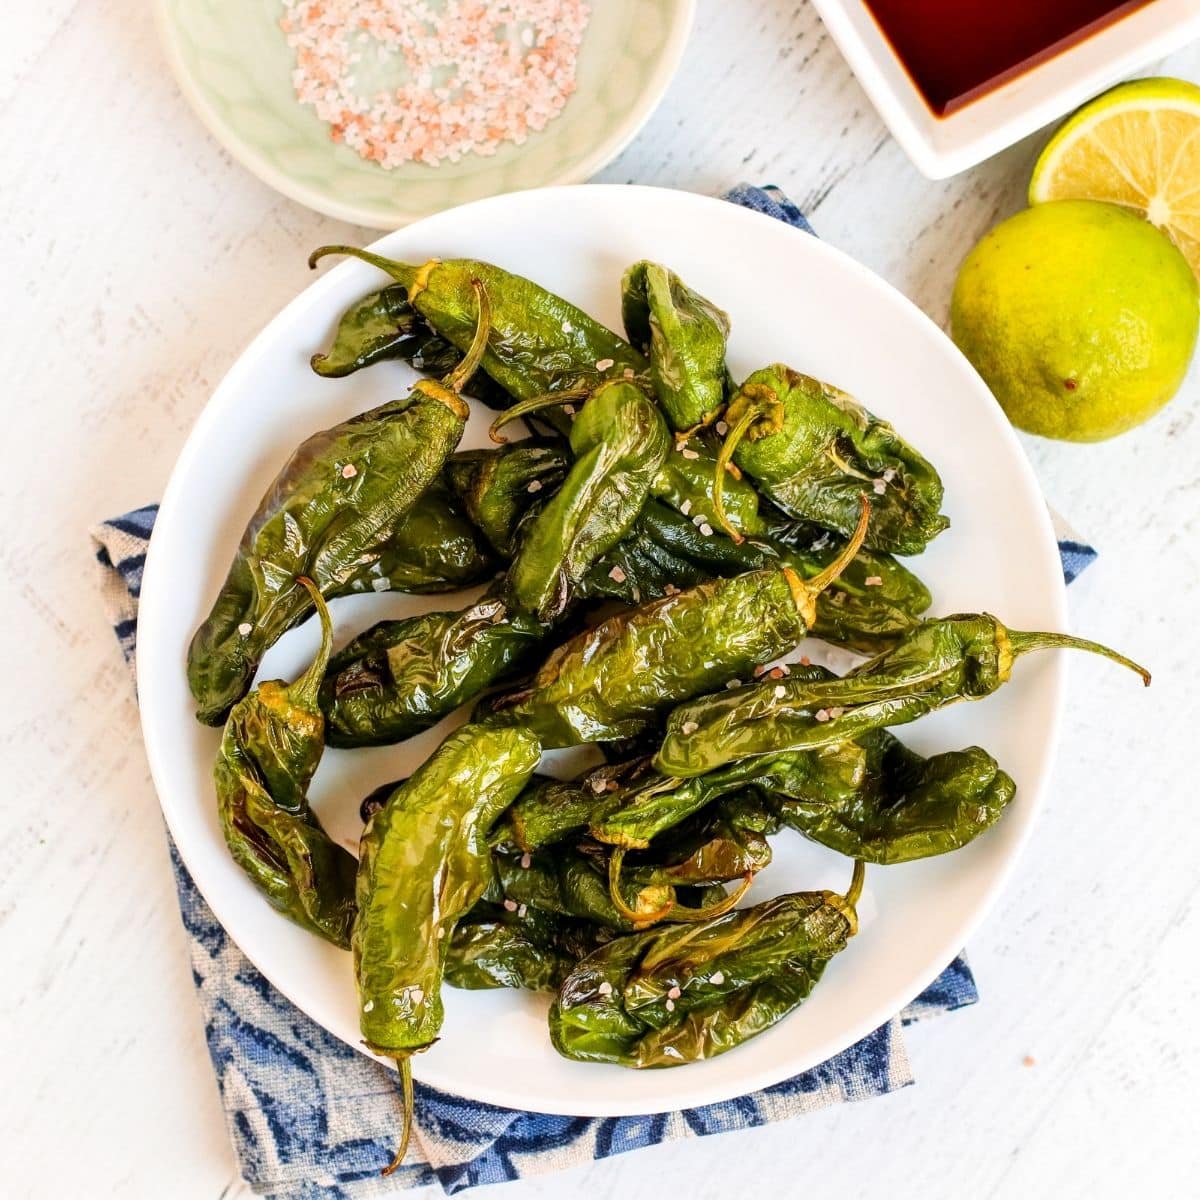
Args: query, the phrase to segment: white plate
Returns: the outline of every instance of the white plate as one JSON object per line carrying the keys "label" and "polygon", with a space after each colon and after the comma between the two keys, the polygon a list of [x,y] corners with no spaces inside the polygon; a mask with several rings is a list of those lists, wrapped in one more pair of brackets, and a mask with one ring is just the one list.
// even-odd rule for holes
{"label": "white plate", "polygon": [[[808,235],[724,202],[672,191],[616,186],[533,191],[497,197],[438,215],[380,240],[374,249],[416,262],[431,256],[479,256],[530,276],[619,328],[618,284],[623,266],[643,256],[662,260],[731,313],[730,364],[735,378],[777,359],[840,384],[897,425],[941,468],[952,527],[916,565],[932,588],[938,613],[987,609],[1017,628],[1065,629],[1065,593],[1054,537],[1031,470],[994,398],[941,331],[899,293],[839,251]],[[985,702],[958,705],[906,730],[906,739],[924,751],[983,744],[1018,781],[1018,797],[997,827],[961,853],[927,862],[868,871],[860,932],[802,1009],[767,1034],[714,1061],[673,1070],[640,1072],[569,1062],[555,1055],[545,1031],[545,1000],[518,992],[469,993],[448,989],[443,1039],[413,1062],[417,1079],[458,1095],[523,1109],[581,1115],[639,1114],[716,1102],[774,1083],[824,1061],[886,1021],[924,988],[962,947],[998,893],[1028,833],[1050,768],[1060,712],[1063,672],[1059,654],[1042,654],[1019,664],[1012,684]],[[184,860],[218,918],[256,966],[306,1013],[354,1046],[359,1038],[350,958],[282,919],[265,903],[227,855],[216,817],[210,774],[219,734],[196,723],[184,671],[187,643],[219,587],[244,524],[279,466],[302,437],[404,391],[413,374],[400,364],[382,364],[343,381],[320,380],[306,366],[344,308],[383,281],[371,267],[348,261],[317,280],[256,338],[218,388],[183,450],[161,506],[145,572],[139,626],[138,680],[145,740],[164,813]],[[333,835],[355,844],[360,798],[375,785],[408,773],[446,732],[440,727],[403,746],[350,752],[328,751],[313,786],[314,804]],[[786,890],[846,885],[849,861],[793,836],[776,839],[776,860],[754,886],[755,899]],[[339,645],[377,619],[448,605],[445,599],[375,596],[340,600],[333,608]],[[294,676],[316,650],[313,622],[287,635],[268,655],[261,678]],[[483,444],[485,420],[475,421],[464,444]]]}

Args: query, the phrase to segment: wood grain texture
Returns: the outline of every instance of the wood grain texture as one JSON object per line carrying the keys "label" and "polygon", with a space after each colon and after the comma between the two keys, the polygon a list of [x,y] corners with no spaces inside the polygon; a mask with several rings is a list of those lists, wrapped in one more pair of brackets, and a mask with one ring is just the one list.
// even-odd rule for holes
{"label": "wood grain texture", "polygon": [[[159,497],[187,430],[242,345],[309,279],[304,254],[317,243],[368,236],[284,201],[240,169],[209,139],[180,96],[159,52],[149,6],[109,0],[45,0],[16,8],[0,57],[0,159],[10,167],[2,193],[3,339],[9,392],[0,476],[6,535],[0,547],[6,801],[0,814],[0,1036],[5,1197],[173,1197],[182,1200],[246,1197],[226,1138],[191,987],[157,804],[149,780],[126,676],[96,599],[84,532],[93,521]],[[883,1100],[821,1113],[800,1123],[655,1149],[542,1180],[478,1191],[479,1200],[568,1196],[660,1200],[665,1190],[697,1200],[745,1194],[748,1163],[762,1194],[867,1197],[1077,1198],[1194,1194],[1199,1163],[1192,1102],[1200,1060],[1197,890],[1200,826],[1194,815],[1194,665],[1200,653],[1193,597],[1200,566],[1200,384],[1195,376],[1160,416],[1120,440],[1091,448],[1025,441],[1049,498],[1098,544],[1102,558],[1070,592],[1076,626],[1148,662],[1157,677],[1148,694],[1100,662],[1072,662],[1070,707],[1051,800],[1008,891],[969,950],[985,998],[980,1006],[910,1033],[918,1086]],[[958,260],[985,228],[1018,206],[1039,137],[942,184],[922,180],[890,139],[814,14],[804,3],[705,2],[681,72],[641,137],[599,177],[716,192],[741,179],[776,182],[805,207],[821,234],[885,276],[941,322]],[[1200,78],[1200,47],[1166,62],[1166,72]]]}

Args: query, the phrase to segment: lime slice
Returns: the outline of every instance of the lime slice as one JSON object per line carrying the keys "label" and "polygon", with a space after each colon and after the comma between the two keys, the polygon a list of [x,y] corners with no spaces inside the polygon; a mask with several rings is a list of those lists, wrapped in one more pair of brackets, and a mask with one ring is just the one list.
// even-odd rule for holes
{"label": "lime slice", "polygon": [[1066,199],[1089,199],[1115,203],[1139,213],[1168,235],[1200,278],[1200,86],[1172,78],[1149,78],[1119,85],[1078,110],[1055,134],[1036,163],[1029,186],[1029,204]]}

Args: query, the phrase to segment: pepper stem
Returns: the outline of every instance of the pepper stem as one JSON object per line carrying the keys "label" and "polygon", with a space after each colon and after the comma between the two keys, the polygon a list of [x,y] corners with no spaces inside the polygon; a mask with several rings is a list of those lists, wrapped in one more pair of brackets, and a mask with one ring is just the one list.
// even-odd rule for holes
{"label": "pepper stem", "polygon": [[301,576],[296,579],[296,583],[307,591],[315,606],[321,625],[321,640],[318,652],[304,673],[290,686],[289,691],[293,702],[309,709],[316,709],[319,690],[331,657],[333,637],[332,621],[325,599],[313,581],[307,577]]}
{"label": "pepper stem", "polygon": [[470,280],[477,299],[478,311],[476,327],[472,341],[465,355],[458,365],[442,380],[446,386],[456,393],[462,392],[472,376],[479,367],[486,352],[491,325],[491,308],[486,289],[478,278]]}
{"label": "pepper stem", "polygon": [[726,513],[723,502],[724,479],[727,467],[732,465],[732,456],[752,423],[758,419],[760,414],[753,405],[748,405],[742,416],[727,434],[722,444],[716,460],[711,496],[717,521],[721,527],[736,544],[741,544],[745,537],[733,526]]}
{"label": "pepper stem", "polygon": [[560,406],[579,400],[585,400],[590,393],[587,389],[570,389],[563,391],[543,394],[514,404],[499,415],[490,426],[489,435],[492,441],[498,444],[505,444],[509,440],[498,433],[501,428],[514,420],[546,408]]}
{"label": "pepper stem", "polygon": [[417,279],[420,268],[392,260],[365,249],[347,245],[326,245],[315,250],[309,255],[308,266],[314,270],[319,260],[328,255],[333,254],[350,256],[375,266],[409,289]]}
{"label": "pepper stem", "polygon": [[402,1087],[403,1117],[402,1132],[400,1144],[391,1162],[380,1171],[381,1176],[389,1176],[397,1170],[402,1163],[407,1151],[411,1137],[413,1106],[413,1087],[410,1056],[404,1056],[396,1059]]}
{"label": "pepper stem", "polygon": [[620,874],[625,852],[623,848],[617,847],[611,852],[608,863],[608,887],[610,899],[614,907],[621,916],[637,925],[650,925],[669,916],[675,907],[674,896],[660,909],[649,912],[641,912],[628,905],[620,890]]}
{"label": "pepper stem", "polygon": [[865,864],[863,860],[855,860],[851,882],[844,897],[846,903],[855,909],[861,896],[865,878]]}
{"label": "pepper stem", "polygon": [[1151,682],[1150,672],[1129,658],[1101,644],[1067,634],[1047,632],[1022,632],[1009,630],[1008,635],[1014,657],[1033,651],[1052,648],[1068,648],[1081,650],[1107,658],[1124,666],[1141,676],[1144,686],[1149,686]]}
{"label": "pepper stem", "polygon": [[736,888],[721,900],[700,908],[691,908],[677,903],[673,905],[669,915],[673,921],[683,923],[703,922],[724,915],[733,909],[745,894],[753,882],[754,872],[748,870]]}
{"label": "pepper stem", "polygon": [[805,587],[817,595],[835,581],[853,560],[861,548],[868,530],[871,511],[870,499],[864,493],[861,498],[861,508],[859,520],[847,544],[839,555],[829,565],[816,575],[805,581]]}

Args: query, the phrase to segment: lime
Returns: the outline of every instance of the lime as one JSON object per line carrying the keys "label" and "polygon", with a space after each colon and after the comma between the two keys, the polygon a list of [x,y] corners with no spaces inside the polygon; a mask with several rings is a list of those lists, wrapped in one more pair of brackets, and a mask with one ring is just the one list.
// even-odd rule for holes
{"label": "lime", "polygon": [[1029,188],[1029,204],[1066,199],[1106,200],[1134,211],[1164,231],[1187,258],[1194,272],[1200,275],[1200,86],[1172,78],[1149,78],[1119,85],[1086,105],[1066,121],[1044,149],[1034,169]]}
{"label": "lime", "polygon": [[1012,423],[1032,433],[1076,441],[1104,440],[1141,423],[1174,396],[1187,370],[1200,322],[1200,288],[1185,259],[1165,235],[1128,210],[1109,204],[1080,200],[1041,204],[1009,218],[983,237],[962,263],[951,305],[952,337],[993,391]]}

